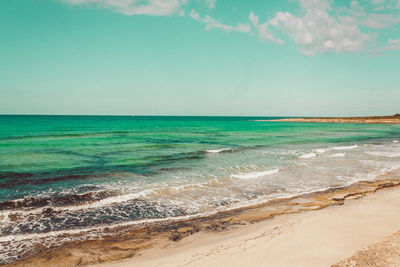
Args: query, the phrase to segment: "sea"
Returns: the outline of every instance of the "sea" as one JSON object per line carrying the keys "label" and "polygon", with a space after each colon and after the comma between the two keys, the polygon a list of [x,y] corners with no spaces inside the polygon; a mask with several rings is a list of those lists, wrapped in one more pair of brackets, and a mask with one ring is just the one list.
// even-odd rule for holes
{"label": "sea", "polygon": [[0,265],[33,255],[38,247],[53,247],[68,241],[101,238],[104,233],[103,229],[123,225],[133,225],[200,216],[207,216],[223,211],[265,202],[273,199],[284,198],[349,185],[358,181],[372,180],[400,168],[400,125],[307,123],[263,121],[278,117],[185,117],[163,116],[70,116],[0,115]]}

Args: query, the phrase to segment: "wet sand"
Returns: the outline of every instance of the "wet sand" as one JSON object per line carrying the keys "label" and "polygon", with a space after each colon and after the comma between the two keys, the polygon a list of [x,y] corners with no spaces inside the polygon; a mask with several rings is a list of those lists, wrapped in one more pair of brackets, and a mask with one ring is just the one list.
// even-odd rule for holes
{"label": "wet sand", "polygon": [[368,124],[400,124],[400,113],[392,116],[383,116],[361,117],[331,117],[309,118],[289,118],[285,119],[265,120],[256,120],[259,121],[266,121],[289,122],[298,122],[321,123],[345,123]]}
{"label": "wet sand", "polygon": [[[265,264],[271,262],[275,266],[291,263],[318,264],[332,264],[395,231],[400,229],[400,200],[398,187],[400,180],[391,177],[399,177],[398,171],[380,176],[378,181],[370,182],[359,182],[347,187],[329,189],[321,192],[303,195],[291,198],[275,200],[245,208],[222,212],[208,217],[169,221],[145,225],[127,226],[115,229],[104,229],[113,233],[109,237],[99,240],[72,242],[61,247],[47,248],[35,256],[9,266],[67,266],[88,265],[102,263],[112,266],[149,266],[210,265],[229,264],[238,265],[254,260],[254,265]],[[381,189],[390,187],[397,188],[378,194],[372,194]],[[114,264],[106,263],[124,259],[128,261]],[[361,198],[368,195],[365,199],[353,203],[353,199]],[[362,223],[366,228],[359,228]],[[354,228],[361,229],[354,232]],[[303,212],[313,210],[315,212]]]}

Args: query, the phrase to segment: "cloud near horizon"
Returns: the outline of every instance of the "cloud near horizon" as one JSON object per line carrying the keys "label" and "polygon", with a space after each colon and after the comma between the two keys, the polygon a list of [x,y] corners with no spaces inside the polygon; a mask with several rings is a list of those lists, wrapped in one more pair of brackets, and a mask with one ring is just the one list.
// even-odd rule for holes
{"label": "cloud near horizon", "polygon": [[249,23],[239,23],[235,26],[234,26],[223,24],[217,20],[212,18],[208,15],[203,18],[194,10],[193,9],[190,13],[190,17],[191,17],[195,20],[206,24],[205,30],[216,29],[218,29],[229,32],[232,31],[247,33],[251,31],[251,27],[250,27]]}
{"label": "cloud near horizon", "polygon": [[149,0],[145,1],[139,0],[61,0],[65,3],[72,5],[78,5],[101,8],[106,9],[111,9],[112,11],[120,13],[124,15],[144,15],[163,16],[177,14],[183,14],[182,4],[183,5],[187,4],[186,0]]}
{"label": "cloud near horizon", "polygon": [[[80,5],[108,9],[126,15],[149,15],[156,16],[187,15],[196,21],[205,24],[205,30],[217,29],[227,32],[254,33],[260,41],[272,43],[278,45],[285,45],[288,41],[296,44],[300,52],[306,55],[313,55],[321,53],[352,53],[362,51],[385,51],[400,50],[400,39],[396,36],[380,47],[374,46],[373,42],[380,30],[397,26],[400,22],[400,0],[372,0],[359,2],[354,0],[348,4],[333,8],[334,0],[296,0],[299,4],[298,12],[279,11],[272,17],[261,23],[259,17],[251,10],[246,21],[236,23],[236,25],[228,25],[208,15],[201,16],[194,8],[188,14],[187,9],[190,0],[60,0],[70,5]],[[210,9],[214,9],[216,5],[216,0],[201,0]]]}

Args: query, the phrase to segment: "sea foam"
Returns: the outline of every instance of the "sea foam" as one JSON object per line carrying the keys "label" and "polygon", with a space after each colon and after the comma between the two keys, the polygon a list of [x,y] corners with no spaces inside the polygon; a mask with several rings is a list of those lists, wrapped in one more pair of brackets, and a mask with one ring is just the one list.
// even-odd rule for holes
{"label": "sea foam", "polygon": [[340,146],[330,148],[333,150],[349,150],[354,149],[360,147],[357,145],[352,145],[350,146]]}
{"label": "sea foam", "polygon": [[330,155],[330,157],[345,157],[346,154],[344,153],[338,153]]}
{"label": "sea foam", "polygon": [[257,172],[255,172],[240,174],[233,174],[230,176],[234,178],[245,179],[253,179],[269,175],[275,174],[279,172],[279,169],[274,169],[270,170]]}
{"label": "sea foam", "polygon": [[221,149],[206,150],[205,151],[205,152],[210,153],[219,153],[225,151],[229,151],[232,149],[230,148],[223,148]]}
{"label": "sea foam", "polygon": [[400,157],[400,152],[395,152],[389,151],[391,152],[365,152],[368,154],[376,156],[380,156],[393,158],[394,157]]}
{"label": "sea foam", "polygon": [[302,155],[298,158],[303,159],[307,159],[316,157],[316,153],[307,153]]}

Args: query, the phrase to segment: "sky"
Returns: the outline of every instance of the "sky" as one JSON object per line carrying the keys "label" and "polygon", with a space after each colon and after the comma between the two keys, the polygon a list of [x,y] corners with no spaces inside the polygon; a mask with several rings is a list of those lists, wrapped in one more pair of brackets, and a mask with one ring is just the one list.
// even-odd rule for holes
{"label": "sky", "polygon": [[400,113],[400,0],[267,0],[22,0],[0,0],[0,114],[182,115],[285,116],[325,116],[388,115]]}

